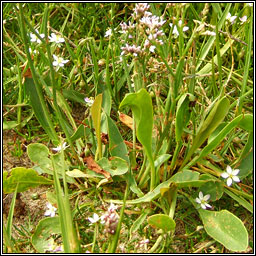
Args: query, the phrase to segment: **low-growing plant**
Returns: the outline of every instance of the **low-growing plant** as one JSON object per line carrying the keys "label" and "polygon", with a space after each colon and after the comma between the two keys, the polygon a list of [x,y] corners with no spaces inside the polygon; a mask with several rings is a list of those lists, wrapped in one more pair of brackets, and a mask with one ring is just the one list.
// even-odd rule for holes
{"label": "low-growing plant", "polygon": [[[253,8],[247,3],[149,3],[125,4],[122,9],[120,4],[44,3],[37,7],[42,11],[38,25],[26,14],[31,4],[10,4],[5,4],[4,15],[10,14],[21,31],[15,31],[15,40],[7,33],[8,16],[3,28],[5,39],[15,55],[16,71],[18,84],[17,97],[17,120],[4,121],[5,129],[18,127],[19,133],[34,115],[48,136],[51,144],[32,143],[27,146],[27,154],[34,168],[17,167],[3,173],[3,193],[14,193],[26,191],[41,184],[54,185],[55,194],[48,194],[48,209],[45,213],[46,217],[39,222],[31,238],[32,245],[38,253],[53,252],[78,253],[83,252],[101,252],[114,253],[123,249],[117,244],[123,242],[125,215],[128,209],[140,208],[139,214],[127,233],[127,241],[130,245],[133,234],[143,226],[156,231],[157,236],[153,244],[147,236],[134,249],[151,244],[147,252],[171,253],[179,211],[176,211],[179,196],[185,197],[196,210],[206,233],[230,251],[235,252],[247,250],[249,241],[248,232],[242,220],[233,213],[231,207],[215,211],[214,206],[226,194],[249,212],[253,214],[252,193],[243,182],[251,177],[253,166],[253,152],[252,75],[252,34]],[[109,27],[103,23],[105,35],[95,34],[100,23],[95,12],[91,23],[82,39],[67,34],[69,23],[79,15],[84,16],[79,9],[88,10],[93,6],[100,8],[98,15],[104,17]],[[14,206],[13,202],[4,232],[5,246],[8,253],[15,250],[11,235],[12,218]],[[83,117],[78,122],[72,112],[72,104],[78,104],[85,109]],[[80,203],[81,193],[87,193],[86,197],[102,202],[102,210],[93,203]],[[53,14],[67,12],[62,25],[57,22]],[[31,107],[22,122],[21,107]],[[110,189],[109,195],[100,193],[102,189]],[[78,33],[81,26],[73,23]],[[72,196],[76,197],[75,204],[71,203]],[[10,100],[6,94],[5,105]],[[9,93],[6,81],[4,89]],[[103,233],[107,238],[101,242]]]}

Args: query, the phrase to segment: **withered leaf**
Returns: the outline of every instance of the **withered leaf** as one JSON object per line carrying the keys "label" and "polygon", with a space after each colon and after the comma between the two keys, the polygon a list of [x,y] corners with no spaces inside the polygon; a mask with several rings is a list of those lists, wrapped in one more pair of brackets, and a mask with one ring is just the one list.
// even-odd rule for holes
{"label": "withered leaf", "polygon": [[111,177],[110,173],[102,169],[94,160],[92,156],[87,156],[89,157],[84,157],[84,160],[87,165],[88,169],[89,169],[95,172],[103,175],[108,179],[112,178]]}

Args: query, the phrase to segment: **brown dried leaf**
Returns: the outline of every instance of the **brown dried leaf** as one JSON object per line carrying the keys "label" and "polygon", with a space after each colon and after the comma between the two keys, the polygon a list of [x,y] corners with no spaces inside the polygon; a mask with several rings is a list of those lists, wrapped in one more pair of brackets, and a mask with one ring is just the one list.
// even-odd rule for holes
{"label": "brown dried leaf", "polygon": [[119,117],[120,121],[130,128],[131,129],[133,130],[133,119],[129,116],[125,114],[121,113],[120,112]]}
{"label": "brown dried leaf", "polygon": [[92,156],[87,156],[89,157],[84,157],[84,161],[86,162],[88,169],[89,169],[95,172],[103,175],[108,179],[112,178],[111,177],[110,173],[102,169],[94,160]]}

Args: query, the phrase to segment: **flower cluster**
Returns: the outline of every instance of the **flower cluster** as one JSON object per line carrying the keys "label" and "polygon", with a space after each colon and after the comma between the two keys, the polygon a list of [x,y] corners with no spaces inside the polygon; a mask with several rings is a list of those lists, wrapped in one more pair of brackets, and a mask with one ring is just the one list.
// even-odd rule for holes
{"label": "flower cluster", "polygon": [[141,52],[141,48],[142,47],[138,46],[133,45],[131,46],[127,44],[123,47],[121,47],[122,53],[121,51],[121,56],[125,54],[129,54],[129,53],[135,56],[139,56],[137,55],[140,54]]}
{"label": "flower cluster", "polygon": [[143,16],[145,13],[150,7],[150,5],[146,3],[138,3],[135,5],[134,12],[132,15],[135,19],[137,19]]}
{"label": "flower cluster", "polygon": [[88,217],[89,222],[90,220],[90,225],[91,225],[98,222],[100,220],[101,220],[101,224],[104,224],[106,232],[113,235],[115,233],[119,219],[119,216],[116,211],[117,208],[118,207],[113,204],[111,202],[111,204],[106,212],[105,212],[100,218],[98,214],[94,213],[92,218],[90,217]]}
{"label": "flower cluster", "polygon": [[[69,62],[69,60],[64,60],[64,58],[62,57],[57,56],[53,54],[53,60],[54,58],[53,65],[55,67],[56,67],[57,72],[60,67],[64,67],[65,64]],[[60,35],[53,33],[50,34],[52,35],[47,38],[49,38],[49,42],[54,43],[55,43],[59,48],[61,44],[65,42],[65,39]],[[29,37],[30,35],[30,41],[32,42],[41,43],[41,39],[37,37],[38,36],[30,32]],[[38,30],[35,31],[40,35],[41,38],[45,38],[45,34],[39,34]],[[34,49],[33,51],[30,47],[30,53],[37,53]]]}

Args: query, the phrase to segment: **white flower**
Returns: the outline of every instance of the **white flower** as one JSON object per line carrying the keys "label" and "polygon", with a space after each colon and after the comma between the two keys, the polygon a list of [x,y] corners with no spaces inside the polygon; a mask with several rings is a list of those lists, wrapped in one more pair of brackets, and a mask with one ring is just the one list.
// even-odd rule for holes
{"label": "white flower", "polygon": [[100,220],[100,216],[99,218],[98,214],[94,213],[92,218],[90,217],[88,217],[88,219],[90,222],[89,226],[90,225],[91,225],[99,221]]}
{"label": "white flower", "polygon": [[63,67],[65,63],[66,64],[68,61],[69,63],[69,60],[65,60],[61,57],[59,57],[53,54],[54,62],[53,60],[53,65],[57,67],[58,70],[59,67]]}
{"label": "white flower", "polygon": [[104,37],[108,37],[112,35],[112,31],[111,28],[107,30]]}
{"label": "white flower", "polygon": [[55,33],[51,33],[51,36],[49,36],[50,42],[55,42],[53,43],[59,44],[65,42],[65,39],[60,36],[62,35],[56,35]]}
{"label": "white flower", "polygon": [[248,3],[246,4],[250,7],[253,7],[253,3]]}
{"label": "white flower", "polygon": [[149,47],[149,51],[153,53],[154,53],[156,47],[152,45]]}
{"label": "white flower", "polygon": [[242,25],[245,21],[246,23],[247,17],[246,15],[241,18],[239,18],[241,22]]}
{"label": "white flower", "polygon": [[227,179],[227,186],[231,186],[233,181],[238,182],[240,182],[240,180],[237,175],[239,175],[237,174],[241,171],[238,169],[231,170],[233,169],[229,166],[227,166],[226,171],[227,172],[224,172],[220,175],[225,179]]}
{"label": "white flower", "polygon": [[89,98],[87,97],[85,98],[84,99],[84,100],[89,107],[91,107],[93,105],[94,101],[92,97]]}
{"label": "white flower", "polygon": [[231,24],[233,24],[235,20],[237,17],[238,16],[231,16],[231,15],[229,12],[226,18]]}
{"label": "white flower", "polygon": [[[41,43],[41,41],[35,34],[31,33],[30,34],[30,41],[33,42]],[[41,36],[39,37],[43,38],[46,36],[43,34],[39,34],[38,30],[35,31]]]}
{"label": "white flower", "polygon": [[[175,38],[179,36],[179,33],[176,25],[174,25],[174,27],[172,23],[169,24],[171,28],[173,26],[173,32],[172,33],[174,34]],[[182,30],[184,32],[188,30],[190,28],[186,26],[184,26]],[[181,22],[180,21],[178,22],[181,27]]]}
{"label": "white flower", "polygon": [[200,205],[202,209],[211,208],[211,206],[207,203],[208,199],[209,201],[210,195],[208,194],[204,196],[203,195],[203,194],[200,190],[199,194],[199,198],[196,198],[195,200],[199,205],[200,203]]}
{"label": "white flower", "polygon": [[48,202],[46,206],[47,206],[48,210],[46,211],[44,215],[47,216],[54,217],[55,215],[56,210],[58,209],[53,206],[52,205],[52,204]]}
{"label": "white flower", "polygon": [[59,151],[64,150],[68,147],[70,147],[65,145],[68,143],[64,142],[64,143],[55,148],[52,148],[52,150],[59,152]]}

